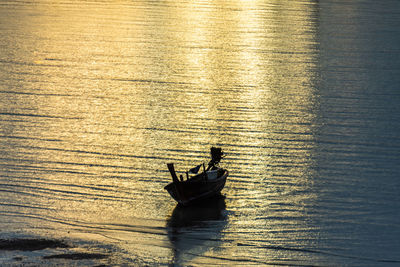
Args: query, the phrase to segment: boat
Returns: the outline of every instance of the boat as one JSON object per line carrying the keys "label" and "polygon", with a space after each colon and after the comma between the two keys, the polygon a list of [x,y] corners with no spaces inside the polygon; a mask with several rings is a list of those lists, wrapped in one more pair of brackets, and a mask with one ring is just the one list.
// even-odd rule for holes
{"label": "boat", "polygon": [[[219,163],[223,156],[222,148],[211,147],[211,159],[206,168],[204,163],[193,168],[186,172],[186,181],[181,174],[179,180],[178,178],[173,163],[168,163],[167,165],[173,181],[163,188],[168,191],[172,198],[176,200],[180,205],[187,206],[192,204],[212,197],[220,193],[224,187],[229,174],[228,170],[220,167]],[[198,173],[201,167],[203,167],[203,172]]]}

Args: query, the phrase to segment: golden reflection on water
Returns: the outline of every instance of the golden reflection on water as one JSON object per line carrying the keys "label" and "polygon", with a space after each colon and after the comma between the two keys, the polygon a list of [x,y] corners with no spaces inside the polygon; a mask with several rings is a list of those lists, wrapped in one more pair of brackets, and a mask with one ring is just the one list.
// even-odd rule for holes
{"label": "golden reflection on water", "polygon": [[[10,112],[35,114],[24,122],[11,122],[3,129],[14,127],[7,136],[30,138],[29,146],[17,139],[12,142],[19,152],[9,160],[22,159],[25,166],[36,170],[21,174],[19,169],[12,169],[13,175],[22,176],[33,186],[25,190],[40,192],[29,197],[32,204],[48,209],[34,215],[44,217],[49,228],[56,227],[61,236],[73,230],[71,235],[100,240],[116,239],[118,244],[132,253],[142,253],[149,257],[169,258],[173,244],[164,245],[167,239],[159,233],[176,205],[162,188],[170,179],[165,171],[165,162],[176,161],[180,171],[205,158],[211,145],[220,145],[228,154],[225,164],[232,173],[224,191],[229,215],[218,235],[220,240],[245,240],[254,238],[276,240],[291,238],[284,233],[284,228],[307,228],[302,219],[302,202],[313,197],[308,188],[309,167],[312,163],[314,109],[316,104],[313,89],[315,54],[314,4],[293,1],[277,4],[272,1],[220,1],[147,3],[138,1],[97,4],[81,2],[56,5],[48,4],[29,5],[17,29],[27,47],[16,51],[16,61],[24,62],[10,71],[21,81],[10,80],[12,88],[22,93],[6,108]],[[251,252],[227,244],[219,245],[229,257],[247,257]],[[305,242],[306,232],[295,231],[294,241]],[[293,216],[293,220],[267,220],[270,215],[276,217]],[[203,255],[214,255],[211,249],[199,252],[193,249]],[[276,257],[255,253],[252,258]],[[39,219],[32,223],[39,229],[43,221]],[[204,258],[201,263],[215,262],[213,258]],[[191,264],[180,259],[181,264]],[[133,241],[142,240],[139,245]]]}

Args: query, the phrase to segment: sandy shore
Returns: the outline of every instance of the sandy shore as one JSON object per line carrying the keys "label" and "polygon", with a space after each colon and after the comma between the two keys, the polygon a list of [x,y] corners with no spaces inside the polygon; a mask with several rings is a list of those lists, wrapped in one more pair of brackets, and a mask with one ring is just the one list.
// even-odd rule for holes
{"label": "sandy shore", "polygon": [[0,264],[3,266],[13,266],[17,265],[30,266],[44,265],[51,266],[55,265],[60,266],[66,266],[70,265],[77,266],[84,266],[88,265],[93,266],[106,266],[110,265],[110,254],[90,251],[86,248],[81,248],[74,246],[69,242],[63,240],[43,239],[36,239],[32,238],[22,239],[0,239]]}

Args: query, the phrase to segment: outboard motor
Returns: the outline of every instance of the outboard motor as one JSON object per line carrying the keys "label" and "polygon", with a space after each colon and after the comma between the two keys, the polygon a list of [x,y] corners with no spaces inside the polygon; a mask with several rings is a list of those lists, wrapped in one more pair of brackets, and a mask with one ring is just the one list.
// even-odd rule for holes
{"label": "outboard motor", "polygon": [[209,167],[215,166],[215,165],[219,164],[219,163],[223,157],[223,153],[221,148],[211,147],[211,161],[209,163]]}

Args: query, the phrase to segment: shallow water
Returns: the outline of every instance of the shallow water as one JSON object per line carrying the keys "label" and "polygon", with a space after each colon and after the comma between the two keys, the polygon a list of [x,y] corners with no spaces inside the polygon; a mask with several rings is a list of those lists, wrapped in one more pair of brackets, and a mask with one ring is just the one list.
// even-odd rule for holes
{"label": "shallow water", "polygon": [[[0,7],[0,240],[30,238],[64,240],[73,247],[72,251],[108,256],[90,259],[61,259],[51,256],[71,253],[71,249],[62,248],[26,251],[0,250],[0,264],[70,264],[86,266],[90,264],[171,265],[235,265],[394,266],[399,264],[400,236],[400,137],[400,5],[398,1],[200,1],[66,1],[54,3],[42,1],[2,1]],[[173,161],[180,172],[207,160],[210,146],[221,146],[227,155],[221,164],[231,172],[223,192],[224,197],[191,209],[178,207],[163,188],[171,180],[165,164]]]}

